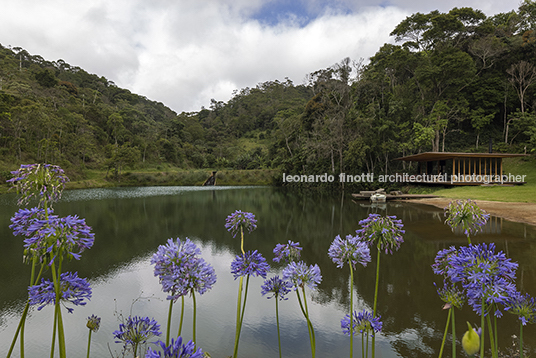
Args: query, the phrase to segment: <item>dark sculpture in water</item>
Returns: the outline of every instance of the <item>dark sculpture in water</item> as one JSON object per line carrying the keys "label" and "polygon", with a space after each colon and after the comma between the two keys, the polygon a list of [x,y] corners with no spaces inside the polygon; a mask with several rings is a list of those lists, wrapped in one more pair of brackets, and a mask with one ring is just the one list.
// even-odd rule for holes
{"label": "dark sculpture in water", "polygon": [[211,176],[203,183],[203,186],[215,186],[216,184],[216,171],[213,171]]}

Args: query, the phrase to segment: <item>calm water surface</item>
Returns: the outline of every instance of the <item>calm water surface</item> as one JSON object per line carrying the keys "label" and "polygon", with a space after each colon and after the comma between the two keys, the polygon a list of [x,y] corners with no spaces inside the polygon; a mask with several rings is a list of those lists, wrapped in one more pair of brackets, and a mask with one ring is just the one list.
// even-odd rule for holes
{"label": "calm water surface", "polygon": [[[306,262],[319,264],[324,280],[315,292],[308,291],[308,302],[317,339],[317,357],[348,357],[349,339],[341,333],[340,321],[349,309],[349,268],[337,269],[327,256],[327,251],[335,235],[355,234],[359,221],[372,212],[398,216],[406,226],[405,242],[393,256],[381,256],[378,310],[385,327],[377,339],[377,357],[437,357],[447,316],[433,284],[443,281],[434,275],[430,267],[438,250],[453,245],[465,245],[466,237],[451,232],[443,223],[442,210],[423,205],[391,203],[378,207],[352,202],[349,194],[303,194],[278,188],[240,187],[220,187],[213,189],[194,187],[148,187],[139,188],[97,189],[68,191],[55,207],[56,215],[76,214],[84,218],[96,234],[95,246],[83,254],[81,260],[68,263],[65,270],[78,271],[80,277],[89,277],[93,290],[93,298],[85,307],[75,307],[73,315],[64,311],[68,357],[85,357],[88,332],[85,319],[92,314],[102,317],[101,329],[93,334],[92,357],[120,356],[121,345],[114,342],[112,332],[118,328],[121,318],[130,314],[153,317],[165,328],[168,303],[150,264],[151,255],[170,238],[190,238],[201,248],[203,257],[215,268],[219,280],[213,289],[197,299],[198,314],[197,343],[214,358],[230,356],[233,350],[238,283],[230,273],[230,264],[240,249],[239,238],[235,239],[224,229],[225,217],[237,209],[253,212],[258,220],[258,229],[245,237],[245,250],[257,249],[271,262],[274,245],[290,240],[299,241],[304,248],[302,257]],[[22,264],[22,239],[11,234],[9,219],[17,209],[15,195],[0,195],[0,239],[2,243],[0,266],[0,357],[7,353],[27,296],[29,266]],[[493,218],[484,233],[474,237],[474,242],[493,242],[519,264],[517,284],[519,288],[536,296],[536,231],[534,227]],[[261,278],[251,278],[239,353],[240,357],[278,357],[274,301],[260,295]],[[279,305],[283,355],[290,358],[310,357],[309,336],[294,293]],[[26,326],[26,357],[40,357],[50,352],[53,307],[47,307],[40,311],[33,308]],[[355,309],[371,309],[374,297],[375,263],[358,269],[355,276]],[[505,314],[500,323],[500,347],[511,347],[513,334],[519,335],[518,322],[513,315]],[[456,312],[458,340],[466,329],[465,321],[481,322],[469,307]],[[192,301],[187,297],[183,337],[191,339]],[[536,329],[532,326],[525,329],[525,341],[535,353]],[[172,331],[177,332],[181,304],[175,304]],[[355,338],[354,355],[360,357],[360,338]],[[281,273],[283,267],[274,263],[270,276]],[[18,346],[13,357],[19,357]],[[449,344],[445,354],[451,354]]]}

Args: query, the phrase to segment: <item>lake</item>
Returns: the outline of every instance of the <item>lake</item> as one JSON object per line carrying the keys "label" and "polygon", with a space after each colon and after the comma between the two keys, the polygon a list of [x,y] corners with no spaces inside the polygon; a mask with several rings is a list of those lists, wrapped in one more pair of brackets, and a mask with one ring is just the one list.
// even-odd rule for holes
{"label": "lake", "polygon": [[[86,219],[96,236],[93,248],[83,253],[80,261],[70,261],[63,271],[77,271],[80,277],[88,277],[93,289],[93,297],[85,307],[74,307],[73,315],[63,311],[68,357],[85,357],[88,332],[85,321],[92,313],[102,318],[101,329],[92,336],[91,356],[98,357],[120,356],[122,345],[114,342],[112,332],[118,329],[121,317],[134,315],[154,317],[165,331],[169,304],[150,263],[151,255],[170,238],[191,238],[201,249],[203,258],[215,268],[218,279],[212,290],[197,298],[197,344],[214,358],[231,356],[233,352],[238,284],[230,273],[230,264],[240,249],[240,239],[232,237],[224,227],[226,217],[237,209],[254,213],[258,221],[258,229],[245,236],[244,250],[259,250],[273,267],[268,277],[281,273],[284,266],[273,262],[273,249],[278,242],[297,241],[303,246],[302,259],[309,264],[318,263],[324,279],[315,292],[307,290],[307,299],[317,342],[317,357],[343,357],[349,355],[349,338],[341,333],[340,320],[349,310],[349,268],[338,269],[326,253],[336,235],[355,234],[359,221],[372,213],[394,215],[403,220],[406,231],[401,249],[392,255],[381,255],[378,307],[384,328],[377,338],[377,357],[432,357],[438,355],[447,314],[433,284],[442,285],[442,278],[434,275],[430,267],[438,250],[454,245],[465,245],[467,241],[463,234],[453,233],[444,223],[443,210],[411,203],[390,203],[373,206],[367,202],[353,202],[349,194],[307,193],[271,187],[145,187],[77,190],[65,191],[61,201],[53,206],[60,217],[75,214]],[[15,194],[0,195],[0,234],[2,245],[0,265],[0,356],[6,355],[26,300],[30,266],[22,264],[22,238],[13,236],[9,220],[18,209]],[[519,263],[517,286],[534,296],[536,292],[536,227],[492,217],[484,232],[474,237],[472,242],[495,242],[497,248]],[[238,356],[263,358],[278,356],[274,300],[261,296],[260,289],[264,279],[251,277]],[[311,357],[307,327],[295,294],[291,292],[279,305],[283,356],[291,358]],[[39,311],[32,309],[26,327],[26,357],[40,357],[50,352],[53,306]],[[365,267],[359,267],[354,276],[355,310],[371,309],[374,297],[375,262]],[[500,321],[500,347],[512,347],[512,335],[519,335],[518,318],[506,313]],[[467,329],[466,321],[480,325],[480,319],[467,305],[456,313],[458,341]],[[191,340],[192,300],[187,296],[183,337]],[[524,328],[525,344],[536,353],[536,330],[534,325]],[[174,307],[172,333],[177,331],[180,309],[180,300]],[[361,356],[360,336],[354,339],[354,356]],[[450,341],[443,356],[450,356]],[[13,357],[19,356],[18,343]]]}

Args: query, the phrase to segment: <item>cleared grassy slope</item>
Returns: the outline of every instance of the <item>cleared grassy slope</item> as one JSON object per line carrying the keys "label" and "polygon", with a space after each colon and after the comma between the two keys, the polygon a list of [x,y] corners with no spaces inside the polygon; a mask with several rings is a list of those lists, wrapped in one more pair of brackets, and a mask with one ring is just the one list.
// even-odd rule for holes
{"label": "cleared grassy slope", "polygon": [[532,157],[526,157],[524,158],[511,158],[503,160],[503,168],[504,174],[526,175],[525,180],[528,184],[516,186],[461,186],[438,190],[433,193],[443,197],[458,199],[464,199],[468,198],[475,199],[496,201],[515,202],[523,202],[536,203],[536,158]]}

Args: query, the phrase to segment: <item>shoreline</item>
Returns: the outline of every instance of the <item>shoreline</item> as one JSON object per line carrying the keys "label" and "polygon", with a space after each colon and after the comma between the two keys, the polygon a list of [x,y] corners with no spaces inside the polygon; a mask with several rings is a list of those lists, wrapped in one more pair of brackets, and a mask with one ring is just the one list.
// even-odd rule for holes
{"label": "shoreline", "polygon": [[[478,206],[489,214],[493,216],[501,217],[510,221],[515,222],[528,224],[536,226],[536,203],[506,202],[479,200],[474,200]],[[443,209],[452,201],[458,199],[442,198],[431,198],[429,199],[415,199],[403,200],[404,202],[408,202],[420,204],[431,205]]]}

